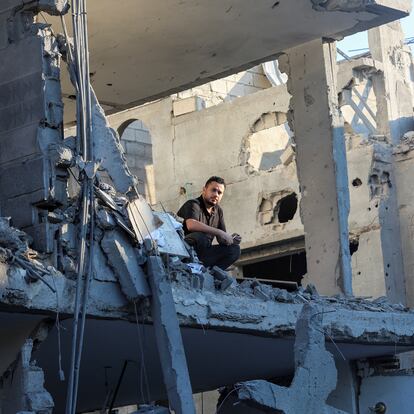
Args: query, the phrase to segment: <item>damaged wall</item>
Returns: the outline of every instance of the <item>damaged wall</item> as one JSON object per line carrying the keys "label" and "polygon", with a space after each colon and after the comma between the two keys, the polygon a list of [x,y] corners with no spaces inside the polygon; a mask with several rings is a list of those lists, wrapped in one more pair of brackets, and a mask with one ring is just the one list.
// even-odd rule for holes
{"label": "damaged wall", "polygon": [[[402,246],[402,252],[404,260],[404,270],[406,275],[413,275],[414,273],[414,201],[412,189],[412,181],[411,177],[414,172],[414,132],[406,134],[401,145],[395,148],[395,171],[396,185],[398,189],[398,207],[400,223],[401,235],[403,241]],[[414,277],[406,277],[407,303],[410,306],[414,306]]]}
{"label": "damaged wall", "polygon": [[120,136],[122,146],[123,146],[127,160],[128,166],[137,179],[138,183],[137,188],[139,193],[143,195],[150,203],[155,203],[155,192],[152,147],[152,140],[151,135],[146,125],[139,120],[128,120],[117,129]]}
{"label": "damaged wall", "polygon": [[[193,112],[171,119],[172,100],[167,99],[118,114],[109,117],[112,127],[116,128],[128,119],[140,119],[147,125],[152,137],[156,192],[157,201],[161,201],[166,209],[177,211],[180,205],[190,198],[198,195],[207,178],[212,175],[221,175],[225,177],[228,185],[222,204],[226,213],[226,224],[230,230],[239,232],[243,237],[243,246],[250,247],[288,237],[294,237],[303,233],[298,215],[282,223],[277,216],[281,198],[299,192],[292,152],[285,124],[285,115],[288,109],[289,96],[284,85],[274,88],[270,88],[239,99],[200,111]],[[260,140],[260,134],[270,130],[278,134],[271,152],[277,152],[273,159],[274,165],[264,171],[254,167],[248,160],[259,159],[259,153],[252,151],[252,138]],[[215,150],[211,150],[211,142],[215,142]],[[240,217],[244,217],[243,226],[240,225]],[[193,154],[204,154],[197,158]]]}
{"label": "damaged wall", "polygon": [[21,349],[19,358],[13,371],[6,377],[2,376],[2,382],[0,387],[1,403],[1,410],[2,414],[30,413],[47,414],[52,414],[54,405],[52,397],[48,391],[44,387],[44,374],[42,369],[36,365],[36,361],[32,361],[33,339],[27,339]]}
{"label": "damaged wall", "polygon": [[225,102],[230,101],[236,98],[260,91],[260,90],[269,88],[271,85],[265,74],[261,65],[252,68],[227,77],[209,82],[178,93],[172,96],[173,99],[184,99],[194,96],[198,96],[203,101],[203,107],[210,107]]}
{"label": "damaged wall", "polygon": [[0,5],[0,21],[5,22],[1,24],[0,41],[0,62],[13,62],[13,65],[3,64],[0,69],[0,154],[0,201],[1,215],[12,217],[13,225],[23,229],[34,238],[34,246],[41,251],[51,252],[54,248],[53,241],[57,228],[48,218],[48,212],[66,203],[67,170],[56,162],[54,149],[62,143],[63,115],[63,105],[61,101],[60,78],[60,56],[54,36],[47,25],[35,22],[35,14],[41,10],[58,14],[66,11],[66,2],[25,2],[25,6],[21,7],[21,2],[16,0]]}
{"label": "damaged wall", "polygon": [[[290,97],[284,85],[264,90],[214,107],[199,110],[194,106],[186,113],[171,118],[173,102],[169,98],[110,116],[110,122],[115,129],[131,119],[141,119],[147,126],[152,138],[156,197],[168,209],[175,211],[187,199],[198,195],[206,179],[211,175],[222,175],[229,184],[222,202],[229,230],[238,232],[243,236],[242,249],[263,247],[279,242],[287,242],[305,233],[298,212],[300,194],[296,172],[295,153],[290,130],[285,121]],[[354,293],[360,295],[382,296],[387,294],[396,301],[404,301],[403,261],[400,253],[401,241],[397,219],[398,207],[395,201],[399,185],[394,183],[394,167],[391,159],[392,147],[383,142],[384,137],[372,134],[346,101],[342,100],[346,120],[351,128],[346,129],[346,142],[351,208],[349,217]],[[351,97],[370,121],[381,118],[382,112],[377,108],[378,92],[372,83],[383,75],[381,64],[369,58],[339,63],[338,86],[351,91]],[[288,219],[280,219],[280,205],[287,196],[291,200]],[[407,240],[406,226],[402,226],[402,240]],[[196,160],[193,154],[202,154]],[[214,151],[211,150],[211,143],[215,143]]]}

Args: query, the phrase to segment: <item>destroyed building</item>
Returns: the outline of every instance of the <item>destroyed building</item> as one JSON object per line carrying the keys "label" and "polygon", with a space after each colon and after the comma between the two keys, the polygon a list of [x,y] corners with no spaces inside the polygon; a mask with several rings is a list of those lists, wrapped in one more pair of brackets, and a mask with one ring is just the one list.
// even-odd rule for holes
{"label": "destroyed building", "polygon": [[[135,404],[137,412],[203,413],[200,395],[221,388],[211,412],[229,413],[296,412],[329,413],[412,412],[412,349],[414,345],[412,231],[413,203],[410,183],[413,143],[413,58],[404,43],[398,20],[410,13],[410,1],[321,1],[311,0],[248,2],[150,2],[139,5],[129,0],[116,5],[108,1],[83,1],[45,0],[5,0],[0,7],[0,150],[1,330],[1,413],[77,413]],[[222,174],[229,183],[223,201],[228,227],[243,234],[242,255],[231,274],[198,266],[197,258],[180,237],[180,226],[171,215],[182,202],[198,194],[207,176]],[[370,52],[362,56],[337,63],[335,40],[369,28]]]}

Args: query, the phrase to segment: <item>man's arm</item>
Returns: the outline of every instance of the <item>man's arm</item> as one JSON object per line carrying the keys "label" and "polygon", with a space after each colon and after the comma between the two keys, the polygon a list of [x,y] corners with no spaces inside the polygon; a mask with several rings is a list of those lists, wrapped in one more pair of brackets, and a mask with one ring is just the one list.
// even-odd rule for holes
{"label": "man's arm", "polygon": [[209,226],[197,220],[191,218],[186,220],[185,221],[187,229],[191,232],[201,232],[209,234],[216,237],[224,244],[229,245],[233,244],[233,239],[231,235],[220,229]]}

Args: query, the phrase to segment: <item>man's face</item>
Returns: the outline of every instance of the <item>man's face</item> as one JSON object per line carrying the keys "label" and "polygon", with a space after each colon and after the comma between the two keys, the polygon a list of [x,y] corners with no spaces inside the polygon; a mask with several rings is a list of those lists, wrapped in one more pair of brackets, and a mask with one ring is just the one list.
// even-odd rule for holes
{"label": "man's face", "polygon": [[207,207],[211,207],[216,206],[220,202],[222,197],[224,193],[225,188],[223,184],[220,184],[214,181],[212,182],[211,182],[205,187],[203,189],[202,195]]}

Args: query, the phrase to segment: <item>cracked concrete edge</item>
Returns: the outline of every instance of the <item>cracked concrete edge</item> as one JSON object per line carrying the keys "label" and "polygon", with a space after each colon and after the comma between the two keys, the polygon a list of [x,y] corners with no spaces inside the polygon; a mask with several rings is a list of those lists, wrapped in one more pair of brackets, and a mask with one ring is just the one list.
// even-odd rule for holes
{"label": "cracked concrete edge", "polygon": [[341,40],[346,36],[388,23],[405,17],[409,15],[412,7],[410,0],[322,0],[310,0],[313,9],[318,12],[331,13],[353,13],[370,14],[374,17],[368,21],[366,18],[362,20],[355,19],[355,25],[331,37],[337,40]]}
{"label": "cracked concrete edge", "polygon": [[[299,303],[284,303],[259,299],[231,292],[206,291],[183,287],[177,283],[173,283],[173,295],[180,326],[195,328],[206,327],[219,330],[231,330],[260,336],[279,337],[293,336],[297,319],[303,305]],[[396,343],[406,345],[414,345],[414,319],[412,313],[395,310],[385,311],[380,309],[366,310],[348,309],[344,298],[342,303],[324,303],[323,327],[334,340],[349,341],[364,343]],[[0,286],[0,303],[4,309],[17,310],[42,315],[55,315],[58,302],[60,315],[65,316],[73,314],[73,297],[76,283],[60,274],[46,275],[45,278],[52,286],[56,286],[58,299],[41,281],[27,284],[24,278],[24,270],[14,267],[10,269],[7,276],[7,266],[3,265],[3,269]],[[123,294],[118,283],[97,281],[93,278],[92,283],[89,311],[89,317],[135,321],[133,310]],[[145,321],[152,322],[148,310]]]}
{"label": "cracked concrete edge", "polygon": [[[304,304],[285,304],[274,302],[242,298],[238,300],[233,295],[192,292],[175,288],[174,294],[178,316],[182,325],[196,327],[201,325],[215,329],[230,329],[265,336],[293,336],[297,319]],[[400,343],[412,344],[414,340],[411,336],[414,331],[414,319],[411,313],[401,314],[363,311],[358,311],[341,308],[336,305],[324,306],[323,323],[324,328],[334,340],[354,341],[364,343],[379,343],[383,340],[392,342],[396,340]],[[400,323],[396,324],[396,317]]]}
{"label": "cracked concrete edge", "polygon": [[148,272],[152,295],[152,309],[151,314],[154,322],[155,336],[163,374],[164,382],[167,391],[169,403],[174,412],[185,414],[195,414],[195,408],[192,396],[192,390],[183,343],[179,326],[179,321],[176,314],[174,300],[170,282],[161,259],[159,256],[148,256]]}
{"label": "cracked concrete edge", "polygon": [[404,0],[311,0],[313,9],[317,11],[326,12],[370,12],[379,13],[378,7],[387,8],[402,13],[410,13],[411,9],[411,2]]}
{"label": "cracked concrete edge", "polygon": [[236,384],[236,388],[239,400],[249,403],[264,409],[270,409],[287,414],[294,414],[300,412],[341,413],[345,414],[344,412],[328,405],[326,402],[329,395],[336,387],[337,381],[337,371],[332,354],[326,349],[324,334],[322,328],[323,313],[319,307],[312,304],[305,304],[300,313],[295,328],[296,336],[294,348],[295,360],[295,372],[294,377],[289,387],[280,386],[267,381],[259,380],[249,381]]}
{"label": "cracked concrete edge", "polygon": [[19,412],[25,413],[28,412],[33,413],[51,414],[54,406],[54,402],[50,393],[45,389],[44,384],[45,380],[43,371],[32,358],[33,353],[37,348],[47,337],[50,330],[53,326],[53,322],[45,320],[39,320],[20,348],[20,350],[16,356],[2,373],[0,379],[0,387],[3,394],[2,403],[2,412],[6,413]]}

